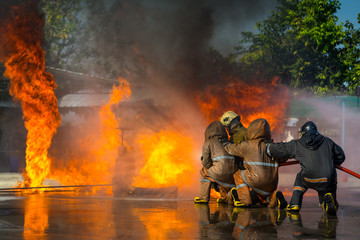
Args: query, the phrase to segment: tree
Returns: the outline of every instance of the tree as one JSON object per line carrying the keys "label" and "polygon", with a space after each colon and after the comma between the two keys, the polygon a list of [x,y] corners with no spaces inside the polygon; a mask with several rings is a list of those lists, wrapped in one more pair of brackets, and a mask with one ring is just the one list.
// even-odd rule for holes
{"label": "tree", "polygon": [[[342,47],[339,49],[341,58],[341,62],[342,62],[345,74],[344,75],[344,82],[349,86],[349,90],[353,93],[355,90],[356,86],[360,86],[359,81],[360,83],[360,48],[359,50],[360,44],[360,29],[355,29],[353,24],[346,20],[345,27],[345,36],[342,41]],[[358,14],[358,23],[360,23],[360,14]]]}
{"label": "tree", "polygon": [[[262,75],[267,81],[274,76],[280,76],[282,82],[296,88],[305,88],[319,94],[329,91],[336,90],[347,90],[345,81],[349,81],[349,73],[355,74],[352,64],[356,64],[356,49],[359,43],[354,39],[357,31],[352,28],[350,24],[346,24],[346,31],[343,25],[338,23],[338,17],[335,15],[340,6],[339,0],[278,0],[278,5],[268,19],[262,21],[256,25],[258,33],[242,33],[242,39],[234,54],[240,62],[246,63],[252,71]],[[345,59],[349,60],[345,65]],[[344,43],[350,43],[345,46]],[[350,68],[351,70],[345,71]]]}
{"label": "tree", "polygon": [[52,67],[65,68],[70,66],[70,60],[74,53],[76,45],[75,44],[78,39],[79,31],[82,26],[80,19],[80,0],[42,0],[40,3],[41,10],[45,13],[44,40],[44,49],[46,52],[46,57],[47,65]]}

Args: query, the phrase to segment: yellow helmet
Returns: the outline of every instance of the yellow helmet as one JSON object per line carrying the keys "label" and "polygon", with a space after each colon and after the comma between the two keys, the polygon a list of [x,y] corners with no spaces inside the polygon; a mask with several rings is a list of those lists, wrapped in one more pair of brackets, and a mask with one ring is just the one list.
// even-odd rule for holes
{"label": "yellow helmet", "polygon": [[240,120],[240,116],[234,112],[232,111],[228,111],[224,113],[221,118],[220,121],[225,127],[228,127],[230,125],[231,121],[238,117],[239,117],[239,121]]}

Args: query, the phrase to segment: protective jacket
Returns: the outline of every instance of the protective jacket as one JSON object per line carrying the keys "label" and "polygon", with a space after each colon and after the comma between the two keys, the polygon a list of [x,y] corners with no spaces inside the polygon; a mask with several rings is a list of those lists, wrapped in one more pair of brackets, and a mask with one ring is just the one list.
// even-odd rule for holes
{"label": "protective jacket", "polygon": [[246,140],[246,129],[240,122],[231,127],[230,132],[230,142],[235,143],[241,143],[241,142]]}
{"label": "protective jacket", "polygon": [[208,172],[211,178],[215,180],[218,184],[225,185],[222,183],[234,184],[233,174],[237,171],[238,168],[234,157],[228,154],[225,150],[221,142],[221,139],[228,139],[227,134],[225,129],[222,125],[220,121],[215,121],[206,128],[205,134],[205,141],[202,152],[202,163],[204,167],[208,169]]}
{"label": "protective jacket", "polygon": [[278,169],[279,165],[277,160],[270,158],[265,151],[265,144],[271,141],[271,136],[270,127],[265,119],[257,119],[250,124],[246,133],[246,140],[238,144],[227,144],[224,149],[231,155],[242,157],[244,160],[244,167],[247,169],[240,172],[247,185],[257,192],[263,195],[267,195],[277,189],[278,181]]}
{"label": "protective jacket", "polygon": [[269,144],[268,149],[272,157],[286,159],[294,158],[299,161],[301,167],[301,171],[300,173],[304,180],[311,183],[330,182],[336,181],[336,172],[335,165],[339,165],[343,163],[345,159],[345,155],[343,149],[329,138],[324,136],[317,132],[315,133],[306,133],[299,139],[284,143],[273,143]]}

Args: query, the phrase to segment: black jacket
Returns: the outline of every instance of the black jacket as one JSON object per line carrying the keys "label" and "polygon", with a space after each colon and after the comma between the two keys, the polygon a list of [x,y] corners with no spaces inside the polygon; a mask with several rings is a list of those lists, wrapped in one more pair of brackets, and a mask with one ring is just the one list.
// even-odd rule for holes
{"label": "black jacket", "polygon": [[334,181],[336,177],[336,172],[335,165],[341,165],[345,159],[345,155],[342,148],[329,138],[317,133],[311,133],[313,134],[305,133],[300,139],[282,143],[272,143],[268,145],[268,151],[272,157],[280,159],[289,159],[294,158],[300,162],[301,168],[302,177],[314,179],[321,178],[326,178],[331,181]]}

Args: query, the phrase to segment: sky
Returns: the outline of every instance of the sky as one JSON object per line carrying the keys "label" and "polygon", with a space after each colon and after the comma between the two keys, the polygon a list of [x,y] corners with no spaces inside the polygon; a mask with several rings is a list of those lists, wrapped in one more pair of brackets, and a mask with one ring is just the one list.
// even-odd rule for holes
{"label": "sky", "polygon": [[344,22],[347,20],[348,20],[354,24],[355,26],[359,27],[359,25],[357,22],[357,16],[360,11],[360,0],[340,0],[341,6],[340,5],[340,10],[338,10],[338,16],[340,21]]}

